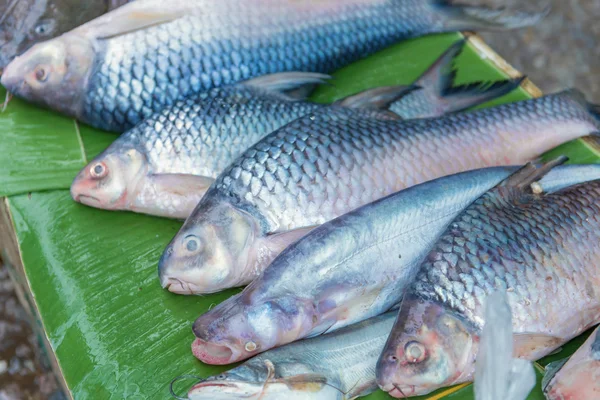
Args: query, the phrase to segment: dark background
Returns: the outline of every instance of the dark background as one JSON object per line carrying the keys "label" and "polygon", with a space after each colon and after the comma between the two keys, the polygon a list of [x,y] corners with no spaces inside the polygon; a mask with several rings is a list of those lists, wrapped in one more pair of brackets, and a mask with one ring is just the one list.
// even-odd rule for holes
{"label": "dark background", "polygon": [[[572,87],[576,87],[583,91],[591,101],[600,102],[600,12],[600,0],[469,0],[468,3],[536,9],[543,9],[545,5],[552,3],[552,13],[537,27],[508,32],[481,33],[486,42],[518,70],[529,76],[531,80],[545,92],[549,93]],[[54,395],[57,399],[56,383],[41,360],[38,339],[31,330],[26,312],[19,304],[5,267],[0,265],[0,400],[46,399]]]}

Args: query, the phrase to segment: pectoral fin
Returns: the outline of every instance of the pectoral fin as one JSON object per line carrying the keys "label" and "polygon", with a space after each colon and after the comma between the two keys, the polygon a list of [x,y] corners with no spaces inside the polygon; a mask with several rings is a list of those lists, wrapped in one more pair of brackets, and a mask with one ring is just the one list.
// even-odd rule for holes
{"label": "pectoral fin", "polygon": [[315,85],[325,84],[332,77],[326,74],[307,72],[283,72],[266,75],[251,79],[241,83],[243,85],[254,87],[269,91],[281,95],[284,99],[292,101],[305,99],[310,93],[314,89]]}
{"label": "pectoral fin", "polygon": [[317,392],[321,390],[327,383],[327,377],[317,374],[304,374],[290,377],[276,379],[275,382],[279,382],[284,383],[290,388],[297,391],[306,392]]}
{"label": "pectoral fin", "polygon": [[[214,179],[208,177],[182,174],[155,174],[148,177],[148,184],[150,187],[148,191],[155,199],[162,198],[164,203],[171,204],[171,209],[165,216],[184,219],[188,217],[214,181]],[[145,199],[152,203],[153,199]]]}
{"label": "pectoral fin", "polygon": [[514,335],[514,353],[517,357],[530,359],[533,360],[538,359],[547,354],[554,349],[563,344],[565,340],[559,337],[549,335],[533,333],[521,333]]}

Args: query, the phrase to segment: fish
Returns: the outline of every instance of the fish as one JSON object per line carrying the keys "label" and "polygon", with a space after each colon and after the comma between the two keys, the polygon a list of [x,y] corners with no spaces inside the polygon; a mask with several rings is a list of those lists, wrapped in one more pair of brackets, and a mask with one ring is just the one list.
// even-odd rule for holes
{"label": "fish", "polygon": [[[213,89],[179,101],[146,119],[122,135],[80,172],[71,184],[71,194],[74,200],[90,206],[112,210],[126,210],[160,216],[185,219],[189,216],[215,178],[246,149],[271,132],[302,116],[327,106],[305,101],[304,97],[315,84],[322,84],[330,79],[329,75],[315,73],[283,72],[264,76],[240,83]],[[423,79],[419,79],[419,84],[391,86],[366,91],[338,101],[334,106],[369,109],[384,112],[415,90],[430,92]],[[497,81],[483,92],[478,90],[461,103],[475,105],[513,90],[520,85],[522,78]],[[442,97],[429,96],[431,100],[429,108],[419,103],[419,112],[432,114],[448,111],[438,103],[450,104]],[[462,39],[443,55],[437,65],[449,65],[467,43]],[[401,109],[407,112],[414,102],[402,102]],[[394,117],[388,112],[387,117]]]}
{"label": "fish", "polygon": [[63,0],[1,0],[0,5],[0,62],[0,71],[5,68],[12,59],[24,52],[35,44],[53,38],[73,29],[80,25],[93,19],[128,2],[128,0],[109,0],[86,2]]}
{"label": "fish", "polygon": [[482,196],[460,214],[439,238],[419,268],[415,279],[405,294],[393,329],[377,364],[377,382],[380,387],[394,397],[405,397],[426,394],[438,388],[472,380],[484,319],[483,300],[494,291],[506,291],[512,313],[515,357],[531,360],[541,358],[600,321],[600,295],[596,290],[600,281],[600,250],[596,245],[600,237],[600,180],[572,186],[557,192],[548,194],[540,192],[535,182],[550,169],[563,162],[565,158],[558,158],[540,166],[528,165]]}
{"label": "fish", "polygon": [[[197,318],[192,328],[196,337],[192,345],[193,354],[207,364],[227,364],[248,358],[277,346],[281,346],[300,339],[327,333],[381,314],[397,306],[425,256],[445,229],[464,208],[516,171],[519,167],[496,167],[465,172],[437,179],[414,186],[354,210],[320,226],[287,248],[270,264],[268,268],[240,293],[221,303]],[[600,165],[568,165],[554,169],[538,183],[545,192],[553,192],[575,184],[600,178]]]}
{"label": "fish", "polygon": [[278,400],[283,398],[291,400],[348,400],[374,392],[377,388],[375,381],[375,366],[378,356],[393,325],[395,313],[387,313],[327,335],[301,341],[260,354],[234,369],[206,379],[196,384],[189,390],[187,399],[193,400],[247,399]]}
{"label": "fish", "polygon": [[549,364],[546,368],[546,374],[542,383],[542,387],[547,400],[562,400],[595,399],[600,398],[600,328],[596,328],[583,345],[568,359]]}
{"label": "fish", "polygon": [[193,94],[271,73],[293,71],[328,73],[402,40],[432,33],[466,30],[516,28],[537,23],[547,12],[529,13],[455,4],[449,0],[327,0],[322,1],[266,0],[243,2],[236,0],[174,0],[166,4],[161,0],[138,0],[118,8],[54,39],[36,45],[10,63],[1,77],[1,84],[16,96],[75,118],[97,128],[121,133],[163,108]]}
{"label": "fish", "polygon": [[159,278],[163,287],[173,292],[183,294],[203,294],[248,284],[260,274],[281,251],[319,225],[359,207],[411,186],[439,177],[478,168],[523,164],[564,142],[596,132],[600,123],[596,109],[578,91],[567,91],[539,98],[466,113],[451,114],[436,119],[390,120],[370,117],[361,109],[329,108],[302,117],[271,133],[248,149],[220,174],[164,251],[159,261]]}

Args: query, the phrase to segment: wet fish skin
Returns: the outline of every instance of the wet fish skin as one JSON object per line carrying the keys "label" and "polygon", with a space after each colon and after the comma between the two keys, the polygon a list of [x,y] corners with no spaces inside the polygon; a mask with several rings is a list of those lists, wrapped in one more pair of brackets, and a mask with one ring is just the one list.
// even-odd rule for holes
{"label": "wet fish skin", "polygon": [[[295,101],[278,93],[247,85],[239,84],[212,89],[176,103],[160,112],[153,115],[122,135],[78,174],[71,187],[71,194],[75,200],[91,206],[114,210],[128,210],[162,216],[185,219],[189,215],[220,171],[251,145],[269,133],[289,122],[324,106],[303,101]],[[106,172],[100,178],[93,172],[96,167]]]}
{"label": "wet fish skin", "polygon": [[159,263],[159,276],[163,285],[172,291],[186,293],[203,293],[246,284],[259,275],[282,250],[316,226],[366,204],[410,186],[442,176],[482,167],[522,164],[566,141],[597,131],[599,122],[577,92],[566,92],[540,98],[462,114],[455,114],[439,118],[405,121],[387,121],[365,117],[361,110],[326,109],[301,118],[270,134],[254,145],[222,172],[166,249]]}
{"label": "wet fish skin", "polygon": [[127,0],[109,1],[97,1],[85,2],[69,0],[52,0],[48,1],[34,0],[2,0],[0,4],[0,49],[0,71],[7,66],[11,60],[39,42],[48,40],[72,29],[128,2]]}
{"label": "wet fish skin", "polygon": [[394,320],[394,313],[388,313],[348,327],[335,333],[301,341],[266,352],[223,374],[209,378],[192,387],[187,395],[190,400],[249,399],[279,400],[283,398],[293,400],[347,400],[366,395],[376,390],[375,377],[375,363],[388,335]]}
{"label": "wet fish skin", "polygon": [[546,387],[543,387],[545,395],[547,400],[590,399],[600,398],[600,387],[599,383],[600,373],[600,328],[597,328],[586,341],[569,359],[551,379],[548,383]]}
{"label": "wet fish skin", "polygon": [[138,0],[92,21],[57,38],[37,45],[8,65],[0,81],[9,91],[32,102],[54,109],[101,129],[123,132],[160,109],[192,94],[270,73],[286,71],[329,72],[401,40],[426,34],[467,29],[505,29],[529,25],[538,21],[541,15],[457,5],[438,0],[329,0],[309,3],[292,0],[262,0],[249,3],[230,0],[171,1],[167,6],[160,0]]}
{"label": "wet fish skin", "polygon": [[378,363],[377,376],[379,386],[395,397],[425,394],[440,387],[471,380],[482,326],[484,322],[482,305],[484,297],[497,290],[507,290],[512,312],[516,356],[532,360],[544,356],[600,320],[600,297],[594,289],[598,284],[600,252],[595,245],[600,237],[600,204],[598,200],[600,185],[598,180],[573,186],[556,193],[541,196],[532,194],[527,185],[510,179],[479,198],[451,223],[420,267],[416,278],[404,299],[393,330]]}
{"label": "wet fish skin", "polygon": [[[242,293],[227,300],[199,317],[194,324],[195,341],[192,346],[193,353],[206,364],[222,364],[236,362],[292,341],[329,332],[385,312],[399,303],[406,287],[429,250],[448,225],[464,208],[518,169],[515,167],[499,167],[465,172],[420,184],[354,210],[320,226],[298,241],[285,249]],[[539,184],[548,193],[579,183],[600,178],[600,165],[575,165],[555,168]],[[256,349],[251,351],[245,350],[250,341]]]}

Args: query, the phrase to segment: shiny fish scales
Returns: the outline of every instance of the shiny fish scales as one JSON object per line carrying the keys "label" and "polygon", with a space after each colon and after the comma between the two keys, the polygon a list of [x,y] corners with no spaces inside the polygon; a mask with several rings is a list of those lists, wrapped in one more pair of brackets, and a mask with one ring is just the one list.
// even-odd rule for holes
{"label": "shiny fish scales", "polygon": [[211,377],[192,387],[187,395],[190,400],[207,400],[259,398],[265,400],[279,400],[283,398],[291,400],[347,400],[366,395],[376,390],[375,377],[375,363],[393,324],[394,314],[388,313],[348,327],[335,333],[301,341],[263,353],[235,368],[218,376]]}
{"label": "shiny fish scales", "polygon": [[[218,173],[252,144],[284,124],[318,109],[323,106],[301,101],[294,101],[279,94],[245,85],[217,88],[180,101],[145,120],[121,136],[78,174],[71,187],[71,194],[75,200],[91,206],[115,210],[120,209],[178,218],[186,218],[197,204]],[[99,167],[103,172],[101,177],[93,172]]]}
{"label": "shiny fish scales", "polygon": [[405,121],[389,121],[367,117],[361,111],[329,108],[299,119],[270,134],[246,151],[220,175],[164,252],[159,264],[159,273],[163,286],[180,293],[201,293],[246,284],[261,272],[283,248],[301,237],[314,227],[360,206],[412,185],[438,177],[487,166],[521,164],[564,142],[597,131],[598,121],[590,111],[592,107],[576,92],[566,92],[537,99],[461,114],[451,115],[440,118]]}
{"label": "shiny fish scales", "polygon": [[421,266],[412,287],[404,299],[397,321],[378,363],[378,383],[385,390],[397,397],[427,393],[439,387],[467,381],[472,378],[479,334],[483,323],[483,302],[486,296],[497,290],[506,290],[512,311],[516,355],[529,359],[537,359],[579,334],[600,319],[599,270],[600,249],[596,245],[600,239],[600,180],[574,186],[553,194],[539,196],[527,193],[528,185],[509,180],[484,195],[459,215],[440,238]]}
{"label": "shiny fish scales", "polygon": [[[385,312],[400,302],[418,267],[438,237],[459,213],[471,203],[518,169],[514,167],[496,167],[466,172],[436,179],[404,190],[354,210],[320,226],[284,250],[240,295],[232,297],[198,317],[193,327],[196,338],[192,346],[193,353],[205,363],[220,364],[236,362],[274,347],[335,330]],[[600,165],[574,165],[560,167],[551,171],[539,184],[546,192],[553,192],[575,184],[600,178]]]}
{"label": "shiny fish scales", "polygon": [[162,2],[157,0],[139,0],[118,9],[53,40],[37,45],[7,67],[1,81],[8,90],[26,99],[75,117],[98,128],[122,132],[153,113],[191,94],[265,74],[286,71],[329,72],[401,40],[430,33],[469,29],[513,28],[537,22],[541,16],[490,10],[484,7],[461,6],[438,0],[330,0],[306,3],[293,0],[265,0],[246,2],[235,0],[212,1],[208,0]]}

